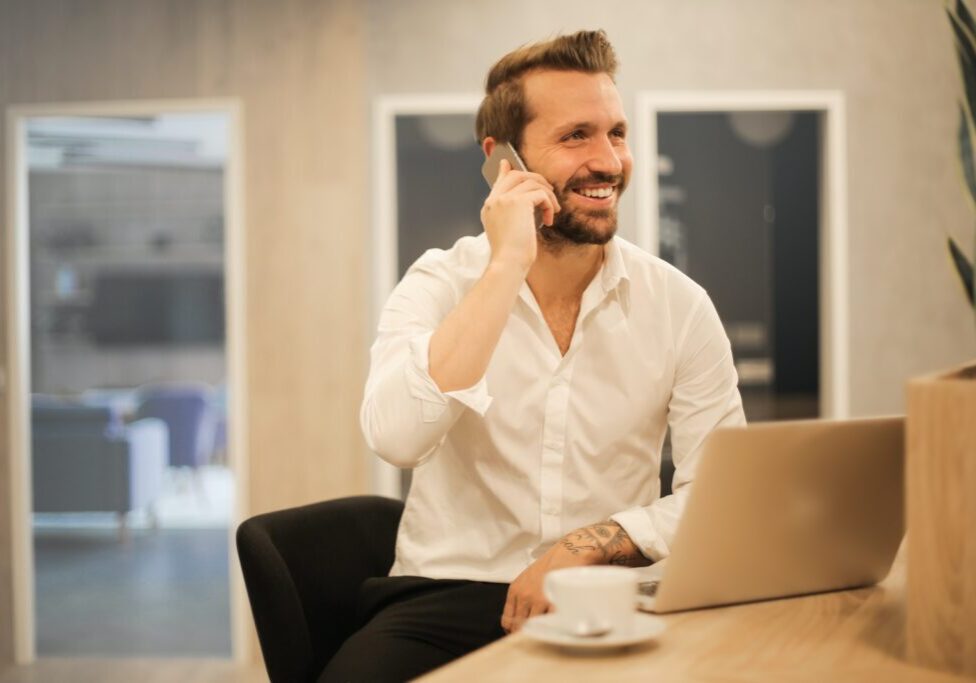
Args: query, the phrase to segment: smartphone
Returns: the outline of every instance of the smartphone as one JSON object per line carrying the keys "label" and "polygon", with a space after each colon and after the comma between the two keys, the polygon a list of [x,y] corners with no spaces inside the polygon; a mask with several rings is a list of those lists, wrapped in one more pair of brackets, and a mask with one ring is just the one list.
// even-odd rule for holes
{"label": "smartphone", "polygon": [[495,144],[492,152],[485,161],[482,167],[482,173],[489,186],[493,187],[498,175],[500,162],[503,158],[509,161],[512,169],[523,171],[527,170],[525,165],[514,148],[509,142]]}
{"label": "smartphone", "polygon": [[[509,161],[512,169],[523,171],[528,170],[511,143],[506,142],[496,144],[492,152],[485,161],[482,167],[482,173],[489,186],[493,187],[498,175],[500,162],[503,158]],[[543,224],[542,211],[541,207],[535,207],[535,217],[536,229],[541,228]]]}

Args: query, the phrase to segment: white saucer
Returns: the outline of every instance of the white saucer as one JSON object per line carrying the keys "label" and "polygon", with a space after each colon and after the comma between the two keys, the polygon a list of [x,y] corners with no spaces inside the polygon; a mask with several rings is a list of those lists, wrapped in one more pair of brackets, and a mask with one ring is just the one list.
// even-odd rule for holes
{"label": "white saucer", "polygon": [[578,637],[565,632],[558,623],[556,614],[548,613],[531,618],[524,623],[521,632],[531,639],[550,644],[578,649],[599,649],[618,648],[645,642],[659,635],[665,628],[665,621],[659,617],[641,613],[635,613],[632,628],[625,632],[611,631],[601,636],[591,637]]}

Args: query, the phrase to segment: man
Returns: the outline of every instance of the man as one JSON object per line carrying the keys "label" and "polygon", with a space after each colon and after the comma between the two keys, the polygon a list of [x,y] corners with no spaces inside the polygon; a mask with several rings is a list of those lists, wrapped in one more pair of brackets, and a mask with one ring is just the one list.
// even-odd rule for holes
{"label": "man", "polygon": [[[503,635],[550,608],[542,592],[542,577],[552,569],[587,564],[644,565],[667,556],[703,441],[713,428],[745,422],[728,340],[706,292],[671,266],[616,237],[618,200],[632,174],[626,120],[614,81],[617,60],[604,32],[583,32],[515,50],[492,68],[476,123],[485,155],[504,142],[512,142],[529,171],[514,170],[505,160],[481,211],[484,235],[462,238],[448,251],[430,250],[415,263],[392,294],[381,317],[360,416],[369,447],[396,466],[416,468],[397,539],[396,560],[388,577],[367,581],[359,598],[364,627],[348,640],[327,669],[323,680],[400,679],[416,676]],[[669,423],[676,471],[673,494],[660,499],[659,471],[662,446]]]}

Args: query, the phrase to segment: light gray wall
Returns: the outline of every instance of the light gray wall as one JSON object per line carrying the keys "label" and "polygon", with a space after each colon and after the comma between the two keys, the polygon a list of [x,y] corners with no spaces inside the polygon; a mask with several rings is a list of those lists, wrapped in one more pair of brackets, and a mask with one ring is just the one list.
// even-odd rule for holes
{"label": "light gray wall", "polygon": [[[976,355],[976,326],[946,257],[945,236],[951,234],[972,250],[974,216],[964,196],[955,159],[956,102],[960,86],[942,0],[650,0],[593,3],[577,0],[476,2],[370,0],[367,19],[368,87],[370,94],[477,92],[489,67],[502,53],[519,45],[583,28],[605,28],[622,63],[617,80],[631,118],[637,91],[648,89],[840,89],[845,95],[848,114],[850,371],[852,413],[863,414],[902,411],[905,378],[955,364]],[[633,192],[622,207],[621,235],[634,236],[635,210]]]}

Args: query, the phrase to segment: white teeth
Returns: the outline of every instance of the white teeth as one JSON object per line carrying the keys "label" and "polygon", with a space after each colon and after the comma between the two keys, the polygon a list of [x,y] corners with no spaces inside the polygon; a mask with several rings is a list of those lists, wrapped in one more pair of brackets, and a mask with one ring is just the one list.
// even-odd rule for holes
{"label": "white teeth", "polygon": [[581,188],[576,191],[584,196],[594,198],[607,198],[613,195],[614,188],[610,187],[605,188]]}

